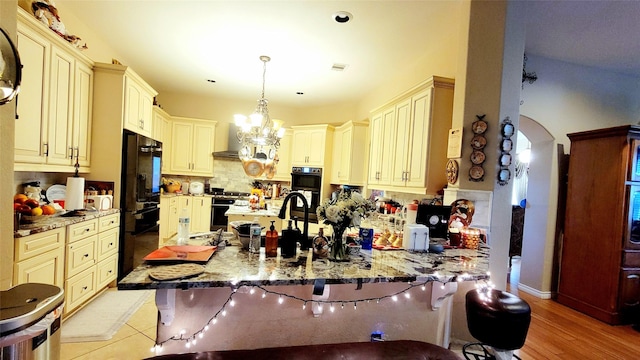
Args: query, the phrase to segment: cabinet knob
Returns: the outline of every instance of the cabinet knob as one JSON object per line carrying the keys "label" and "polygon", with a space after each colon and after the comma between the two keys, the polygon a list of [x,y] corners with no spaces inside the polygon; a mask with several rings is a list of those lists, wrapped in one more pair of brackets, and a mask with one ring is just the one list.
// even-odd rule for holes
{"label": "cabinet knob", "polygon": [[83,286],[82,291],[88,290],[87,289],[88,287],[87,286]]}
{"label": "cabinet knob", "polygon": [[83,257],[88,258],[89,256],[89,254],[84,254]]}

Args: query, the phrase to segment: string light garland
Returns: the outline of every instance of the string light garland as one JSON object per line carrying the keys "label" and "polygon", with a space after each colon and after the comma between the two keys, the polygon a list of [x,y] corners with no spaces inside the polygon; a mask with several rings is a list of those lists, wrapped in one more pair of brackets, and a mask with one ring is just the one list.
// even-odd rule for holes
{"label": "string light garland", "polygon": [[[254,295],[257,289],[262,291],[261,299],[265,299],[267,295],[278,295],[278,304],[283,304],[286,298],[302,302],[302,310],[306,309],[307,302],[315,302],[321,304],[329,304],[329,309],[331,313],[335,312],[335,308],[334,304],[340,304],[343,311],[345,307],[345,303],[353,303],[353,310],[357,310],[357,304],[365,302],[369,303],[375,299],[377,305],[383,300],[390,299],[396,304],[399,299],[399,295],[403,294],[406,299],[410,300],[411,296],[408,292],[414,288],[418,287],[425,292],[427,283],[441,283],[441,288],[444,289],[447,283],[459,282],[471,279],[471,276],[466,273],[443,279],[436,273],[437,280],[430,279],[420,283],[408,282],[407,287],[399,291],[378,297],[352,300],[337,300],[307,299],[286,293],[282,293],[270,290],[260,285],[243,284],[237,287],[235,283],[231,287],[231,292],[226,300],[215,314],[211,316],[202,328],[187,337],[185,329],[180,330],[179,333],[163,341],[158,342],[150,349],[152,353],[161,354],[164,344],[170,341],[181,341],[185,342],[185,348],[189,349],[197,344],[197,339],[202,339],[211,326],[216,324],[219,316],[225,317],[227,313],[227,306],[234,307],[235,303],[233,297],[237,295],[239,289],[245,287],[249,288],[248,295]],[[484,283],[480,283],[476,280],[476,289],[483,294],[487,293],[489,289],[495,288],[495,285],[486,279],[480,279]],[[491,275],[487,272],[487,276]]]}

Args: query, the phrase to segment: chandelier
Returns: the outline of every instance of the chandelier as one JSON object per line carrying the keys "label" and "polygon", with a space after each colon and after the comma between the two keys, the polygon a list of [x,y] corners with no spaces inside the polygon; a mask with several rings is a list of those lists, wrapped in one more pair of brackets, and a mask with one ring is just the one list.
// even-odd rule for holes
{"label": "chandelier", "polygon": [[234,115],[235,123],[238,126],[237,137],[241,145],[240,149],[238,153],[243,165],[245,172],[250,176],[257,177],[265,173],[269,179],[275,172],[275,166],[277,162],[277,151],[280,145],[280,140],[283,136],[285,130],[282,126],[283,121],[279,120],[271,119],[268,112],[268,100],[264,98],[266,67],[266,63],[270,61],[270,57],[264,55],[259,57],[263,64],[263,77],[261,98],[257,102],[257,107],[251,115],[247,116],[239,114]]}

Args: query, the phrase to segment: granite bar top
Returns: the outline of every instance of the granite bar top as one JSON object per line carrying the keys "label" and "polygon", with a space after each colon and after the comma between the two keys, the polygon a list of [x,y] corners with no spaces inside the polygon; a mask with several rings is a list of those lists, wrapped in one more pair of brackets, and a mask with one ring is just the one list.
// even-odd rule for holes
{"label": "granite bar top", "polygon": [[265,210],[264,209],[258,210],[251,210],[249,206],[241,206],[231,205],[227,211],[225,212],[225,216],[236,215],[242,215],[265,216],[278,216],[279,214],[280,208],[269,208]]}
{"label": "granite bar top", "polygon": [[110,209],[106,210],[94,210],[78,211],[83,214],[79,216],[64,217],[63,213],[52,215],[31,216],[25,217],[19,227],[19,229],[14,231],[14,238],[22,237],[51,230],[62,227],[108,215],[119,213],[121,209]]}
{"label": "granite bar top", "polygon": [[273,285],[298,285],[311,284],[318,279],[324,279],[327,284],[399,282],[445,280],[449,281],[458,278],[462,280],[475,280],[488,279],[489,259],[489,248],[483,246],[480,250],[458,249],[446,249],[442,254],[428,253],[417,253],[401,250],[363,250],[346,262],[334,262],[327,259],[312,259],[312,250],[298,252],[294,258],[265,257],[263,247],[260,254],[253,254],[243,249],[237,240],[233,240],[231,244],[213,254],[210,260],[204,264],[204,273],[190,278],[166,281],[157,281],[150,278],[147,272],[154,267],[168,264],[146,262],[136,268],[118,283],[118,290],[129,290],[173,288],[183,289],[252,285],[268,286]]}

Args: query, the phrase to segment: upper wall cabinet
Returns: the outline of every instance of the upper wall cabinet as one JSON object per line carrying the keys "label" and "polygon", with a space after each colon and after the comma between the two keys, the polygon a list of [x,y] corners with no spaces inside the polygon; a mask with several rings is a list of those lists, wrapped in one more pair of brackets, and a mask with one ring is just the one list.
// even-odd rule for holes
{"label": "upper wall cabinet", "polygon": [[124,124],[124,128],[137,133],[148,137],[152,137],[153,115],[153,97],[158,94],[147,84],[140,78],[136,76],[127,76],[125,79],[125,101]]}
{"label": "upper wall cabinet", "polygon": [[333,150],[331,180],[331,184],[354,185],[362,186],[365,182],[365,166],[368,124],[364,123],[350,121],[340,126],[335,128],[333,144]]}
{"label": "upper wall cabinet", "polygon": [[371,140],[368,184],[370,188],[384,190],[435,195],[447,184],[445,168],[447,159],[446,155],[448,132],[451,127],[453,104],[454,80],[435,76],[394,99],[390,102],[372,111],[370,131]]}
{"label": "upper wall cabinet", "polygon": [[168,168],[166,174],[186,175],[209,177],[213,177],[213,156],[216,122],[207,120],[173,117],[171,123],[170,157]]}
{"label": "upper wall cabinet", "polygon": [[293,140],[291,153],[292,166],[302,166],[325,167],[325,160],[328,160],[331,155],[330,150],[333,140],[334,126],[323,125],[292,126],[293,132]]}
{"label": "upper wall cabinet", "polygon": [[49,171],[72,172],[77,161],[81,171],[89,172],[90,160],[93,87],[93,62],[19,7],[17,31],[18,47],[23,65],[23,76],[21,90],[17,104],[17,116],[15,135],[15,160],[14,171]]}

